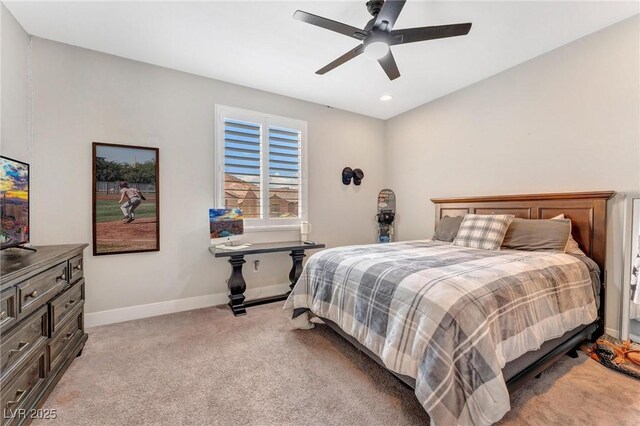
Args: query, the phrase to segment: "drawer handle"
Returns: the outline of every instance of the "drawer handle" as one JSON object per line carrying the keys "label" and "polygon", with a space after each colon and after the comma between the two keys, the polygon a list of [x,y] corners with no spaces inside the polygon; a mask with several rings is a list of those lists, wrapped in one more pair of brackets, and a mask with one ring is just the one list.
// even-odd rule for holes
{"label": "drawer handle", "polygon": [[64,342],[68,341],[74,336],[75,332],[68,332],[64,338],[62,338],[63,343]]}
{"label": "drawer handle", "polygon": [[11,406],[19,404],[23,398],[26,393],[26,390],[20,389],[18,389],[14,397],[17,399],[11,401],[7,401],[6,408],[10,408]]}
{"label": "drawer handle", "polygon": [[37,290],[35,290],[30,293],[26,295],[26,298],[36,298],[38,295],[39,294]]}
{"label": "drawer handle", "polygon": [[2,311],[0,314],[0,320],[2,320],[6,318],[7,317],[7,313],[6,311]]}
{"label": "drawer handle", "polygon": [[80,264],[78,264],[74,266],[73,265],[73,270],[81,271],[82,269],[82,264],[78,263]]}
{"label": "drawer handle", "polygon": [[9,352],[9,358],[11,358],[14,354],[19,353],[21,353],[24,349],[30,345],[30,342],[24,342],[20,341],[20,342],[17,349],[11,349]]}
{"label": "drawer handle", "polygon": [[74,299],[72,299],[68,301],[69,302],[65,304],[64,307],[67,308],[75,303],[77,301]]}
{"label": "drawer handle", "polygon": [[59,281],[66,281],[66,274],[64,271],[61,275],[56,277],[56,282]]}

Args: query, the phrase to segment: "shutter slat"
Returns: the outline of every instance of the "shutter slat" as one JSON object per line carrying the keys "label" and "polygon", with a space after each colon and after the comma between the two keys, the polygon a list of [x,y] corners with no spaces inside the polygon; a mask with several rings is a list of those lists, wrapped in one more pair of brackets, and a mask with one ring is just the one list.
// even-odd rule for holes
{"label": "shutter slat", "polygon": [[288,146],[296,146],[296,148],[299,144],[300,143],[296,140],[289,140],[271,137],[269,139],[269,143],[274,144],[280,144]]}
{"label": "shutter slat", "polygon": [[225,166],[231,168],[239,168],[255,170],[260,170],[260,166],[258,165],[250,165],[242,164],[227,162]]}
{"label": "shutter slat", "polygon": [[259,149],[260,145],[259,141],[254,140],[250,140],[240,139],[236,137],[232,137],[225,135],[225,143],[230,143],[247,145],[254,146]]}
{"label": "shutter slat", "polygon": [[225,159],[233,159],[249,161],[258,161],[260,160],[259,156],[257,157],[246,156],[246,157],[241,156],[237,155],[225,154]]}
{"label": "shutter slat", "polygon": [[[295,169],[291,169],[279,167],[270,167],[269,170],[272,171],[292,172],[296,172],[299,170]],[[284,178],[293,178],[290,176],[281,176]],[[271,175],[276,177],[279,175]]]}
{"label": "shutter slat", "polygon": [[282,165],[289,166],[298,167],[300,163],[296,161],[284,161],[270,160],[270,164],[275,166],[278,167]]}
{"label": "shutter slat", "polygon": [[287,153],[271,152],[271,156],[274,157],[278,157],[295,158],[299,159],[300,157],[298,153],[290,154],[292,153]]}
{"label": "shutter slat", "polygon": [[249,138],[259,140],[260,134],[259,136],[259,132],[248,132],[238,131],[238,129],[225,128],[225,135],[229,136],[233,136]]}
{"label": "shutter slat", "polygon": [[[235,176],[254,176],[259,177],[262,176],[258,173],[246,173],[242,172],[242,173],[233,172],[229,172],[225,171],[225,173],[231,174]],[[250,183],[252,182],[248,182],[246,183]]]}
{"label": "shutter slat", "polygon": [[230,153],[237,152],[253,154],[259,154],[259,151],[246,149],[245,148],[225,147],[225,152],[232,152]]}
{"label": "shutter slat", "polygon": [[292,130],[281,128],[274,127],[270,127],[269,131],[270,135],[275,135],[275,136],[279,135],[291,137],[295,139],[295,140],[299,140],[299,131]]}
{"label": "shutter slat", "polygon": [[289,165],[299,166],[299,161],[284,161],[271,159],[270,162],[270,164],[274,164],[274,163],[278,164]]}
{"label": "shutter slat", "polygon": [[260,124],[254,124],[246,122],[242,122],[233,120],[228,120],[228,118],[225,122],[225,130],[229,129],[233,129],[234,131],[238,131],[251,132],[256,134],[260,134]]}
{"label": "shutter slat", "polygon": [[279,149],[290,151],[299,151],[299,147],[297,146],[283,146],[275,145],[270,143],[269,146],[270,148],[274,148]]}

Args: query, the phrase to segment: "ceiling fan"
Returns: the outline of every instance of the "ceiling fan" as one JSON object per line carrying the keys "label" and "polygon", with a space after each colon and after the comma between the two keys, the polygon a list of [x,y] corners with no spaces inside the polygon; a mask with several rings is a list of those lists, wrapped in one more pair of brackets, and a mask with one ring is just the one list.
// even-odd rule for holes
{"label": "ceiling fan", "polygon": [[368,11],[373,17],[363,29],[298,10],[293,15],[294,19],[351,37],[362,42],[358,46],[351,50],[317,71],[316,74],[322,75],[328,72],[363,53],[368,56],[378,61],[390,80],[397,79],[401,75],[389,46],[416,42],[465,35],[470,31],[472,24],[470,23],[423,27],[394,30],[393,27],[401,12],[406,0],[371,0],[366,3]]}

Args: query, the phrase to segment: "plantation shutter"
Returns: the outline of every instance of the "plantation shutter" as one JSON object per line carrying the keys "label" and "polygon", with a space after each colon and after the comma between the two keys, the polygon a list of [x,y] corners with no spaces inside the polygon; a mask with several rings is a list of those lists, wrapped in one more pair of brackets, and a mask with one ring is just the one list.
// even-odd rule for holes
{"label": "plantation shutter", "polygon": [[300,130],[290,129],[282,127],[269,126],[268,132],[269,164],[268,184],[269,198],[269,218],[300,218],[302,209],[301,202],[301,134]]}
{"label": "plantation shutter", "polygon": [[215,154],[216,183],[214,196],[217,208],[241,209],[245,220],[245,226],[253,229],[272,230],[268,228],[292,229],[307,219],[307,184],[305,171],[306,163],[306,135],[307,123],[299,120],[230,107],[216,105]]}
{"label": "plantation shutter", "polygon": [[261,124],[224,118],[224,200],[225,208],[242,208],[244,218],[261,218]]}

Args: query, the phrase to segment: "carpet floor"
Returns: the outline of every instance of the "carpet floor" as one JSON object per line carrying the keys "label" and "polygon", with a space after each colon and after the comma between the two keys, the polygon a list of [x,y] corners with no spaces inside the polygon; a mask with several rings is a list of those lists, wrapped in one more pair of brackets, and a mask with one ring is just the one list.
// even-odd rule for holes
{"label": "carpet floor", "polygon": [[[138,424],[275,425],[428,425],[429,419],[409,388],[323,325],[311,330],[293,330],[279,303],[251,308],[247,316],[234,318],[226,307],[208,308],[88,329],[89,339],[82,356],[76,359],[45,403],[43,408],[57,409],[58,419],[38,422],[33,424],[88,425]],[[581,354],[577,360],[565,357],[528,386],[511,396],[512,409],[499,425],[640,425],[640,382],[609,370]]]}

